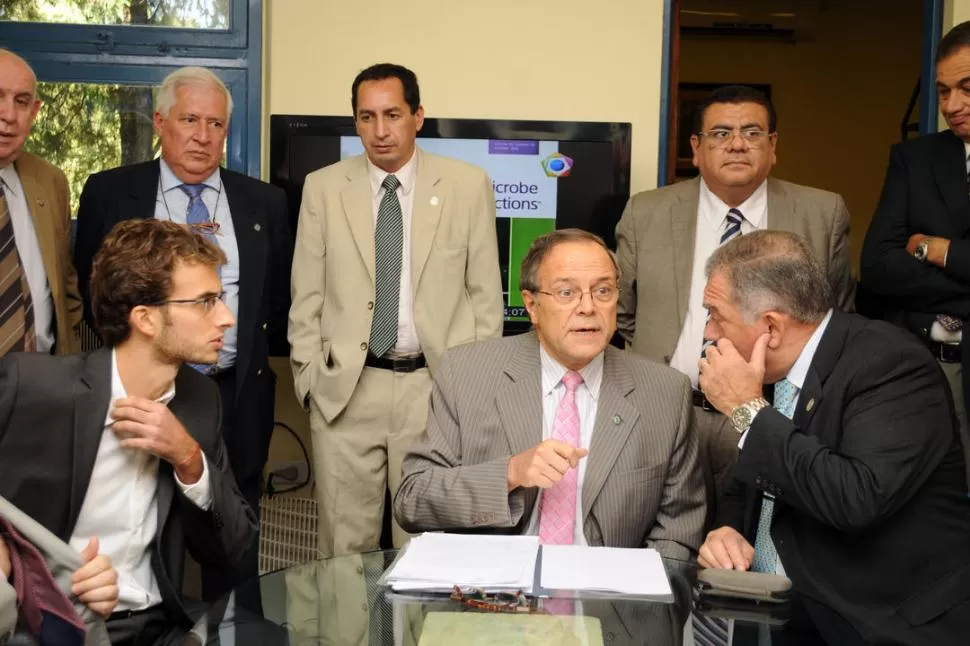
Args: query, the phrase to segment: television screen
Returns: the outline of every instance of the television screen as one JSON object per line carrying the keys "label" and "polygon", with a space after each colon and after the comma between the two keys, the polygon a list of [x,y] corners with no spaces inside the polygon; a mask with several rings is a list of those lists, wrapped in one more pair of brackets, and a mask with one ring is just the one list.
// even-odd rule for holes
{"label": "television screen", "polygon": [[[485,170],[492,181],[496,206],[496,225],[505,304],[506,332],[518,332],[529,325],[518,286],[520,264],[534,238],[556,228],[578,227],[600,235],[611,248],[615,248],[615,228],[629,195],[631,125],[624,123],[558,122],[447,119],[426,119],[417,146],[428,152],[469,162]],[[303,183],[308,172],[364,152],[351,117],[271,115],[270,181],[287,191],[292,229],[296,230]]]}

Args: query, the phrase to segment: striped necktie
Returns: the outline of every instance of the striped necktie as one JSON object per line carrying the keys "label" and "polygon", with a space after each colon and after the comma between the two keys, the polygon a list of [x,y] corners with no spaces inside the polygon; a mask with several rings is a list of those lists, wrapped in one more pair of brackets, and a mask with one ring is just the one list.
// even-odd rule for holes
{"label": "striped necktie", "polygon": [[0,179],[0,357],[10,352],[36,351],[36,342],[34,313],[29,286],[17,248],[12,219],[7,204],[3,181]]}
{"label": "striped necktie", "polygon": [[[719,246],[721,246],[738,236],[742,235],[741,225],[744,220],[743,214],[737,208],[731,208],[725,217],[724,225],[724,229],[719,241]],[[708,347],[714,343],[715,340],[703,339],[700,356],[704,357]],[[708,311],[705,321],[705,326],[710,317],[710,313]]]}
{"label": "striped necktie", "polygon": [[379,206],[375,232],[375,304],[370,336],[370,352],[375,356],[380,357],[387,353],[397,342],[398,315],[403,251],[403,218],[402,209],[395,190],[401,185],[397,177],[389,173],[381,185],[386,190]]}

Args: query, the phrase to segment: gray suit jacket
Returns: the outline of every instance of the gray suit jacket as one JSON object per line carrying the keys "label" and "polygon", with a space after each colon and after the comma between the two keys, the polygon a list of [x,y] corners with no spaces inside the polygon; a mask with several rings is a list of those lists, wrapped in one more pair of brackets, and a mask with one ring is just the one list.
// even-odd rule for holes
{"label": "gray suit jacket", "polygon": [[16,626],[17,618],[17,601],[14,589],[6,579],[0,579],[0,644],[12,634]]}
{"label": "gray suit jacket", "polygon": [[[467,345],[447,352],[436,373],[428,424],[425,434],[403,459],[403,479],[394,501],[396,519],[406,531],[471,530],[478,532],[521,533],[527,527],[539,490],[526,487],[507,492],[507,466],[509,458],[542,442],[541,368],[537,336],[531,333]],[[604,359],[604,373],[583,487],[582,514],[585,537],[590,546],[654,547],[667,557],[684,559],[694,556],[701,542],[705,513],[705,496],[698,460],[689,382],[677,372],[608,346]]]}
{"label": "gray suit jacket", "polygon": [[[83,565],[82,557],[68,544],[60,539],[46,528],[18,508],[5,498],[0,495],[0,515],[7,519],[23,537],[32,543],[44,556],[50,571],[62,592],[73,602],[79,615],[87,626],[86,646],[110,646],[107,630],[103,620],[87,606],[75,598],[71,592],[73,573]],[[0,585],[0,639],[11,631],[5,632],[2,618],[4,614],[4,587],[10,588],[10,595],[14,589],[7,583],[3,581]],[[16,598],[13,597],[14,624],[17,618]]]}
{"label": "gray suit jacket", "polygon": [[[633,195],[617,227],[617,254],[622,273],[617,319],[619,331],[636,352],[654,360],[669,363],[677,344],[688,311],[700,189],[700,178]],[[849,217],[843,199],[837,194],[768,177],[767,228],[792,232],[805,238],[829,278],[839,309],[850,311],[854,302],[855,281],[852,275],[849,240]]]}
{"label": "gray suit jacket", "polygon": [[[356,156],[308,174],[304,187],[292,271],[292,301],[288,329],[295,386],[299,402],[309,396],[329,423],[341,414],[353,394],[365,363],[374,308],[375,278],[374,221],[371,187],[365,156]],[[413,323],[432,374],[442,353],[451,346],[502,335],[503,301],[496,235],[494,196],[490,180],[482,170],[459,161],[418,151],[416,184],[414,188],[410,251]]]}

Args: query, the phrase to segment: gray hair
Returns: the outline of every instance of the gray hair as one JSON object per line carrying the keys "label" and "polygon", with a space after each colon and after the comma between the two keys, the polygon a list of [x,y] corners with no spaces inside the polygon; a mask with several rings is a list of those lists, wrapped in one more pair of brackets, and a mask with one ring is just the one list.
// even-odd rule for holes
{"label": "gray hair", "polygon": [[708,259],[705,270],[708,280],[714,273],[722,273],[730,287],[734,300],[748,323],[752,323],[760,314],[770,310],[779,311],[802,323],[814,323],[820,321],[833,306],[834,299],[832,289],[823,270],[805,241],[796,234],[774,230],[765,230],[742,235],[717,249]]}
{"label": "gray hair", "polygon": [[183,86],[207,87],[224,92],[226,98],[227,112],[227,121],[231,116],[233,108],[233,100],[228,88],[218,76],[206,68],[194,66],[189,66],[178,69],[166,76],[162,83],[156,99],[156,111],[166,118],[171,108],[176,102],[177,90]]}
{"label": "gray hair", "polygon": [[587,231],[576,228],[568,228],[553,231],[538,237],[533,242],[522,263],[519,281],[519,289],[532,292],[539,291],[538,276],[539,268],[546,255],[557,245],[569,242],[591,242],[598,245],[608,253],[615,269],[617,282],[620,280],[621,272],[615,253],[607,246],[601,237]]}

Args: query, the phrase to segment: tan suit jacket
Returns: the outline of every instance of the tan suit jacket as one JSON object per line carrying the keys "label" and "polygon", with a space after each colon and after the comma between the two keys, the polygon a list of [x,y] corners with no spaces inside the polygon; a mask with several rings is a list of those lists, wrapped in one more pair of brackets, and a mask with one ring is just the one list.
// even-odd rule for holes
{"label": "tan suit jacket", "polygon": [[65,175],[60,169],[33,154],[22,152],[13,164],[23,187],[38,240],[54,305],[55,353],[61,355],[80,352],[79,328],[82,317],[82,303],[78,288],[77,277],[71,259],[71,231],[69,189]]}
{"label": "tan suit jacket", "polygon": [[[409,532],[466,529],[478,532],[522,533],[527,526],[539,492],[535,487],[507,491],[507,466],[509,458],[542,442],[541,368],[538,338],[533,332],[449,350],[435,375],[430,416],[425,434],[404,458],[402,483],[393,502],[398,523]],[[603,376],[583,487],[581,516],[587,544],[594,546],[657,548],[664,556],[681,559],[695,556],[701,542],[705,515],[705,495],[694,432],[689,380],[678,372],[609,346],[604,355]]]}
{"label": "tan suit jacket", "polygon": [[[328,424],[341,414],[351,397],[363,368],[369,340],[375,296],[374,218],[371,189],[365,156],[357,156],[308,174],[305,182],[294,255],[288,337],[291,345],[291,360],[298,399],[305,402],[308,393]],[[433,373],[442,354],[449,347],[502,334],[503,303],[495,223],[494,196],[490,180],[484,171],[462,162],[418,151],[417,170],[411,229],[411,264],[413,299],[413,318],[421,348]]]}
{"label": "tan suit jacket", "polygon": [[[619,331],[636,352],[654,360],[669,363],[679,339],[687,314],[690,295],[700,184],[700,178],[640,193],[631,198],[617,227],[617,253],[622,272],[621,289],[617,318]],[[852,275],[849,240],[849,217],[843,199],[837,194],[768,177],[767,183],[767,228],[792,232],[805,238],[829,278],[839,308],[850,312],[854,302],[855,282]]]}
{"label": "tan suit jacket", "polygon": [[18,614],[16,593],[12,585],[4,578],[0,578],[0,644],[12,635],[16,626]]}

